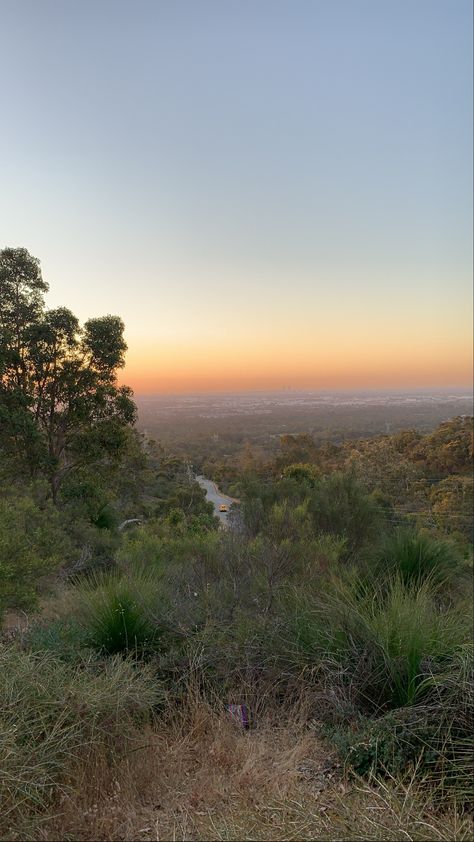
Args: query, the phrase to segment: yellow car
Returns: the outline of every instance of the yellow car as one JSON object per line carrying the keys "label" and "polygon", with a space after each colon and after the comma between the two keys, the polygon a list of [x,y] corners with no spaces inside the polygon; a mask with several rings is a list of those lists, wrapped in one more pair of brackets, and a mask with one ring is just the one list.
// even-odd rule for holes
{"label": "yellow car", "polygon": [[228,512],[228,506],[224,504],[221,504],[219,507],[219,511],[222,512]]}

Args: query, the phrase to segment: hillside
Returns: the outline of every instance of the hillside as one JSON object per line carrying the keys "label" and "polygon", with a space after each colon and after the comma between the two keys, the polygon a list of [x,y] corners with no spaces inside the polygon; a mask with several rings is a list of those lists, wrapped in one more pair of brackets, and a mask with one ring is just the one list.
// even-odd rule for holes
{"label": "hillside", "polygon": [[[25,249],[0,252],[0,289],[4,302],[0,339],[0,663],[0,838],[7,840],[125,840],[356,839],[467,840],[472,838],[472,553],[473,539],[472,418],[463,413],[426,428],[320,439],[313,429],[279,435],[268,450],[248,443],[217,459],[211,443],[192,467],[189,455],[137,430],[137,409],[130,389],[117,383],[126,350],[121,319],[108,315],[81,323],[67,308],[46,310],[40,265]],[[221,522],[193,472],[198,468],[234,499],[228,519]]]}

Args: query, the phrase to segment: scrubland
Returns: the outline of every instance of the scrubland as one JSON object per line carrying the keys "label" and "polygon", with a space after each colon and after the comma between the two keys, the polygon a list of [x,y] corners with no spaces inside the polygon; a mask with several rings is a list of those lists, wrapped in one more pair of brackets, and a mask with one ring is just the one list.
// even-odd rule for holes
{"label": "scrubland", "polygon": [[[5,632],[2,647],[1,832],[4,839],[467,839],[471,837],[472,712],[473,702],[469,564],[453,542],[405,527],[391,528],[376,547],[348,551],[347,540],[327,533],[311,535],[306,505],[292,505],[273,502],[255,536],[247,530],[192,532],[157,519],[123,537],[113,565],[82,571],[48,586],[36,611],[22,614],[28,621]],[[249,706],[249,730],[232,720],[225,707],[231,703]]]}
{"label": "scrubland", "polygon": [[[135,430],[136,409],[129,389],[117,385],[116,373],[124,361],[123,323],[115,316],[91,319],[82,327],[66,308],[45,311],[39,262],[23,249],[6,249],[0,253],[0,293],[8,305],[2,312],[0,343],[0,838],[7,840],[195,840],[288,839],[467,840],[472,838],[473,683],[472,676],[472,419],[462,416],[424,434],[414,429],[372,438],[320,443],[309,434],[282,436],[272,454],[262,457],[247,446],[222,463],[209,454],[199,466],[242,502],[229,513],[229,529],[222,529],[182,453],[169,451]],[[228,713],[231,705],[247,706],[250,727],[245,728]]]}

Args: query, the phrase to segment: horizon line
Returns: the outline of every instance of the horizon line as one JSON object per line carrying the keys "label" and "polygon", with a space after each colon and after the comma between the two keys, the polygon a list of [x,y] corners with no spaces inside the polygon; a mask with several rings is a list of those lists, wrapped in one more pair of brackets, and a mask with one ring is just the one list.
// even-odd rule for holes
{"label": "horizon line", "polygon": [[380,394],[394,394],[423,392],[427,393],[452,391],[457,392],[467,391],[469,395],[474,397],[474,384],[458,385],[443,384],[434,386],[380,387],[336,387],[332,388],[324,387],[297,387],[285,386],[274,388],[224,389],[164,391],[137,391],[133,390],[136,397],[168,397],[191,396],[216,396],[262,394],[282,394],[287,393],[304,394],[308,393],[319,394],[361,394],[365,393]]}

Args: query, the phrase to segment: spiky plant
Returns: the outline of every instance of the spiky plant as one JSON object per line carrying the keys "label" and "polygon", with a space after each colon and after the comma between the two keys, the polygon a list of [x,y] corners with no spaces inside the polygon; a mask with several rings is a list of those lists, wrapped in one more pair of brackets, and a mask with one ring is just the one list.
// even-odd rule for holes
{"label": "spiky plant", "polygon": [[454,543],[448,540],[435,538],[426,533],[400,528],[386,538],[375,554],[375,571],[378,576],[384,573],[392,574],[399,574],[405,584],[420,583],[428,578],[433,582],[438,584],[453,579],[462,567],[462,560],[459,552]]}
{"label": "spiky plant", "polygon": [[88,645],[109,655],[124,652],[132,652],[139,654],[157,645],[163,631],[158,619],[158,585],[153,573],[137,569],[128,571],[115,571],[93,575],[77,583],[75,590],[75,600],[78,619],[84,629]]}

